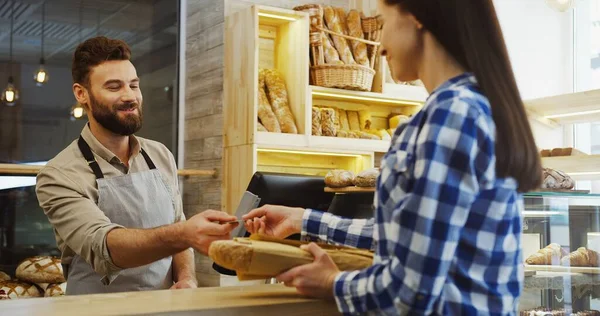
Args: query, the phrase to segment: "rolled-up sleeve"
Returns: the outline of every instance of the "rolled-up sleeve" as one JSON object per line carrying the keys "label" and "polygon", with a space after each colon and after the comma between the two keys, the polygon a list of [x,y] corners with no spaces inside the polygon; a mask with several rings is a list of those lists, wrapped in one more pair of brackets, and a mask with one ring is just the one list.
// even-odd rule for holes
{"label": "rolled-up sleeve", "polygon": [[116,228],[123,228],[123,226],[112,223],[91,199],[85,196],[80,186],[58,169],[47,166],[37,176],[36,192],[40,206],[47,216],[55,231],[66,244],[60,250],[64,252],[65,247],[69,248],[92,266],[96,273],[103,277],[104,282],[111,283],[122,269],[115,265],[110,255],[106,238],[109,231]]}

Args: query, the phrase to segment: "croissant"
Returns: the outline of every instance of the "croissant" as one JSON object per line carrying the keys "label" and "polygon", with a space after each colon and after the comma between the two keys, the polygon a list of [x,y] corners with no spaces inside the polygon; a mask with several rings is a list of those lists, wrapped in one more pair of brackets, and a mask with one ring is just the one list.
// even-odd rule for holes
{"label": "croissant", "polygon": [[584,247],[577,248],[577,250],[562,258],[561,263],[563,266],[584,267],[596,267],[600,266],[600,254],[593,250],[588,249]]}
{"label": "croissant", "polygon": [[526,263],[532,265],[556,265],[560,264],[562,258],[568,254],[559,244],[553,243],[538,251],[538,252],[532,255],[526,259]]}

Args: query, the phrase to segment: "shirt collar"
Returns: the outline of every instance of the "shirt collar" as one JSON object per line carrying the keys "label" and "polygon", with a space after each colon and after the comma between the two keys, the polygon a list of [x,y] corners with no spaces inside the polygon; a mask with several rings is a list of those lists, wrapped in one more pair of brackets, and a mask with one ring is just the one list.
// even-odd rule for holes
{"label": "shirt collar", "polygon": [[446,90],[454,87],[466,85],[478,85],[477,80],[474,74],[470,72],[465,72],[446,81],[432,92],[430,95],[430,97],[435,95],[440,91]]}
{"label": "shirt collar", "polygon": [[[118,157],[101,143],[97,139],[93,134],[89,127],[89,123],[86,123],[81,133],[81,135],[88,144],[93,152],[98,155],[109,163],[113,161],[120,161]],[[141,146],[138,139],[133,135],[129,135],[129,143],[131,152],[130,159],[134,158],[141,150]]]}

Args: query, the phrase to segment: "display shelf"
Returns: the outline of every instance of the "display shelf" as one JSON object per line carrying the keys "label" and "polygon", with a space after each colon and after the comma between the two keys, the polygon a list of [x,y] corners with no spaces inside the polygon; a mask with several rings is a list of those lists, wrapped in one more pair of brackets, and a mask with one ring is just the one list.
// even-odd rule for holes
{"label": "display shelf", "polygon": [[318,136],[262,132],[256,132],[255,143],[264,148],[286,148],[305,149],[321,151],[333,151],[338,152],[342,151],[355,152],[387,152],[390,146],[390,140],[374,140]]}
{"label": "display shelf", "polygon": [[587,122],[591,122],[600,120],[600,89],[561,95],[542,98],[525,101],[525,105],[527,110],[532,117],[539,120],[562,125],[569,124]]}
{"label": "display shelf", "polygon": [[542,158],[542,165],[545,167],[563,171],[572,177],[576,180],[593,180],[600,177],[600,155],[579,155],[575,156],[553,157],[546,157]]}
{"label": "display shelf", "polygon": [[568,267],[564,266],[542,265],[525,265],[525,271],[542,271],[547,272],[570,273],[574,273],[587,274],[600,275],[600,267]]}
{"label": "display shelf", "polygon": [[547,272],[525,271],[526,273],[532,272],[536,274],[529,276],[526,274],[524,285],[524,289],[551,289],[560,290],[564,289],[565,282],[570,283],[572,287],[589,286],[600,286],[600,274],[586,274],[578,273],[556,272]]}
{"label": "display shelf", "polygon": [[324,100],[341,101],[382,106],[405,107],[413,107],[420,108],[427,98],[427,93],[423,87],[401,85],[397,85],[396,89],[385,93],[367,92],[328,88],[317,86],[310,86],[312,96],[317,99]]}

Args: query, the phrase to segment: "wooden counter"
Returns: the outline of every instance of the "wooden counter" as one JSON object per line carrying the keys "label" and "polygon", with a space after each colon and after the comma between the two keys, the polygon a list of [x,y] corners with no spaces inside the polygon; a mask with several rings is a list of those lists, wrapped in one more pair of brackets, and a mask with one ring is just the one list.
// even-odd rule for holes
{"label": "wooden counter", "polygon": [[33,315],[56,316],[81,315],[216,315],[222,316],[237,315],[284,315],[288,316],[313,315],[338,315],[336,303],[304,298],[297,293],[294,288],[287,288],[282,285],[258,285],[252,286],[205,288],[190,290],[173,290],[75,296],[68,296],[56,298],[44,298],[13,300],[5,300],[0,302],[0,315]]}

